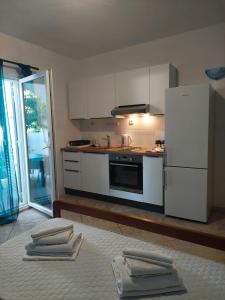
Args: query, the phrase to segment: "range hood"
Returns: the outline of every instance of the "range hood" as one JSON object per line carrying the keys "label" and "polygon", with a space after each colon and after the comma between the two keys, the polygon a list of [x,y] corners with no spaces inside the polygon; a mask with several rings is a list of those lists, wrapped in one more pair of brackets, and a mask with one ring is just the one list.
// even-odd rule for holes
{"label": "range hood", "polygon": [[147,104],[136,104],[138,105],[133,105],[119,106],[115,107],[111,112],[111,115],[115,117],[118,116],[124,116],[132,114],[140,114],[149,113],[149,108],[151,107]]}

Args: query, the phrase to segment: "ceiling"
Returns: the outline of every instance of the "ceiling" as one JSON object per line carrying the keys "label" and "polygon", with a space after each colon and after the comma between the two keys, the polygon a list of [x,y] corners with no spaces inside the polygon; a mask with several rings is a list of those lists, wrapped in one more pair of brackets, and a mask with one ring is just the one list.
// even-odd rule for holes
{"label": "ceiling", "polygon": [[0,31],[43,47],[72,58],[79,59],[148,41],[223,22],[225,22],[225,0],[41,0],[0,0]]}

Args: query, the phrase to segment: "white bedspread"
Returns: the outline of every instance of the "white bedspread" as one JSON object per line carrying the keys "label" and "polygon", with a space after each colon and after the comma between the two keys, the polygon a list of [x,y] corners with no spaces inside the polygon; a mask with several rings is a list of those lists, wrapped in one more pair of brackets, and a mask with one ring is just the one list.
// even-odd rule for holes
{"label": "white bedspread", "polygon": [[[167,248],[160,247],[157,245],[144,242],[121,235],[74,222],[74,228],[75,232],[83,232],[84,237],[84,241],[81,247],[79,255],[74,262],[63,262],[23,261],[22,258],[25,252],[24,245],[29,242],[31,230],[7,242],[0,247],[0,298],[7,300],[72,300],[76,299],[83,300],[114,300],[118,298],[117,296],[115,283],[111,265],[112,258],[116,255],[120,255],[123,249],[127,247],[154,250],[160,249],[161,253],[171,256],[175,261],[180,274],[188,291],[186,294],[165,296],[151,298],[147,297],[143,299],[192,300],[225,300],[225,265],[190,255]],[[37,227],[45,229],[55,224],[60,225],[72,222],[64,219],[51,219]]]}

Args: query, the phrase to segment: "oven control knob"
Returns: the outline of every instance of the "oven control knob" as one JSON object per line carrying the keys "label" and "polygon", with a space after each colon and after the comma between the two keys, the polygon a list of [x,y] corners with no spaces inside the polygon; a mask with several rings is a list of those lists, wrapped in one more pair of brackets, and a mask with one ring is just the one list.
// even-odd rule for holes
{"label": "oven control knob", "polygon": [[133,160],[131,156],[129,159],[131,162]]}

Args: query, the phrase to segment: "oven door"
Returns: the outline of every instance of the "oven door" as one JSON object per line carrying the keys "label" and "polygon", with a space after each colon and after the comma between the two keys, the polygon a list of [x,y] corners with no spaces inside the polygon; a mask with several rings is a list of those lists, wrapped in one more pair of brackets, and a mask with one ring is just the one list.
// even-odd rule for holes
{"label": "oven door", "polygon": [[123,162],[111,161],[109,162],[110,182],[110,188],[113,189],[119,190],[136,193],[143,194],[143,164],[141,163],[132,163]]}

